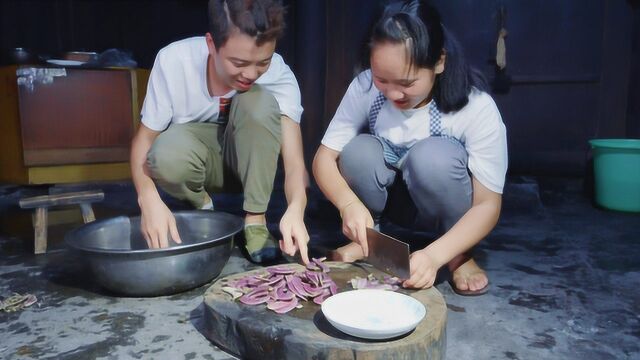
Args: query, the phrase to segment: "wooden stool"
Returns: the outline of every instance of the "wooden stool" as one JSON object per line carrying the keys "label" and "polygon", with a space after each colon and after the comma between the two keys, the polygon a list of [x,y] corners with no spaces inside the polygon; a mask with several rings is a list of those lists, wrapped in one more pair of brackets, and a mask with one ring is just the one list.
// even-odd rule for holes
{"label": "wooden stool", "polygon": [[52,195],[46,195],[20,199],[19,204],[22,209],[31,209],[35,208],[35,213],[33,217],[33,224],[35,233],[34,238],[34,254],[46,253],[47,241],[48,209],[55,206],[61,206],[79,204],[81,210],[84,223],[93,222],[95,218],[91,203],[104,200],[104,193],[99,190],[91,191],[75,192]]}

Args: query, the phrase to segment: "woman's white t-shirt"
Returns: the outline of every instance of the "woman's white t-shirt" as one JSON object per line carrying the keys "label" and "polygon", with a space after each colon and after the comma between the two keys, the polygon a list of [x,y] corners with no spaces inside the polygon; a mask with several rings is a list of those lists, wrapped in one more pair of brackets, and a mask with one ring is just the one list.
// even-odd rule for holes
{"label": "woman's white t-shirt", "polygon": [[[484,92],[473,90],[469,96],[469,103],[457,112],[441,113],[442,134],[456,138],[463,143],[468,154],[468,168],[475,178],[487,188],[497,193],[502,193],[508,164],[506,130],[496,105],[491,96]],[[371,81],[371,71],[367,70],[354,79],[351,83],[325,133],[321,143],[330,149],[340,152],[349,141],[368,128],[368,116],[372,103],[380,92]],[[376,135],[384,138],[396,146],[410,147],[417,142],[430,136],[428,105],[404,111],[396,108],[390,101],[386,101],[379,112],[375,126]]]}
{"label": "woman's white t-shirt", "polygon": [[[218,119],[221,96],[210,96],[207,85],[207,66],[208,50],[205,37],[193,37],[172,43],[159,51],[151,72],[146,94],[141,113],[141,121],[147,127],[156,131],[163,131],[172,123],[180,124],[191,122],[214,122]],[[299,124],[303,112],[299,87],[295,76],[279,54],[274,53],[268,70],[255,81],[273,94],[279,105],[281,113]],[[234,90],[222,96],[222,98],[229,98],[236,94]]]}

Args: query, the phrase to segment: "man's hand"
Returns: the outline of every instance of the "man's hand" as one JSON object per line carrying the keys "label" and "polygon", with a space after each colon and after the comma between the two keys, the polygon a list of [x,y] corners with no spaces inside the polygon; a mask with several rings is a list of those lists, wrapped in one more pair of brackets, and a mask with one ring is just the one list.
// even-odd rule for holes
{"label": "man's hand", "polygon": [[288,208],[281,220],[279,226],[283,238],[279,242],[280,248],[282,251],[290,256],[294,256],[298,250],[305,265],[309,263],[308,254],[308,249],[307,245],[309,240],[309,236],[305,226],[302,213],[298,211]]}
{"label": "man's hand", "polygon": [[171,238],[180,245],[181,241],[178,233],[174,216],[161,199],[158,193],[154,183],[149,174],[146,164],[148,153],[155,139],[159,136],[160,132],[149,129],[141,123],[132,141],[130,160],[132,178],[138,194],[138,201],[141,211],[141,231],[150,249],[151,248],[161,248],[169,246],[168,234],[171,234]]}
{"label": "man's hand", "polygon": [[413,252],[410,257],[410,279],[403,282],[403,287],[420,289],[431,287],[434,283],[439,266],[433,260],[426,249]]}
{"label": "man's hand", "polygon": [[304,224],[304,211],[307,202],[306,191],[306,186],[308,183],[308,175],[304,164],[302,140],[300,125],[284,114],[281,119],[282,133],[282,140],[281,151],[285,173],[285,180],[284,187],[286,198],[288,203],[288,207],[280,222],[280,230],[283,238],[280,242],[280,249],[285,253],[293,257],[299,249],[304,264],[308,264],[308,251],[307,244],[309,240],[309,236],[306,228]]}
{"label": "man's hand", "polygon": [[149,247],[153,249],[158,248],[164,248],[169,247],[168,233],[177,244],[181,244],[182,242],[178,233],[175,219],[172,213],[159,197],[150,197],[145,199],[140,198],[139,203],[141,210],[141,231]]}
{"label": "man's hand", "polygon": [[373,219],[369,211],[363,203],[358,198],[346,205],[339,211],[342,218],[342,230],[344,235],[361,246],[365,257],[368,256],[368,247],[366,231],[367,227],[373,227],[374,224]]}

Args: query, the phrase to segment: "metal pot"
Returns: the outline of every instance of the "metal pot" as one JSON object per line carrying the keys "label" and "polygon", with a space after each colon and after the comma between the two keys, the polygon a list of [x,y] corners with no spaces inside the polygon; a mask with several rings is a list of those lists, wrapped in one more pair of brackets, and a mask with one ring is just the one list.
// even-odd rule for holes
{"label": "metal pot", "polygon": [[99,284],[105,288],[119,294],[134,296],[155,296],[172,294],[201,286],[218,276],[229,259],[233,244],[232,237],[243,228],[242,218],[227,213],[208,211],[184,211],[174,213],[181,238],[183,244],[178,245],[172,242],[170,248],[158,249],[149,249],[140,231],[140,217],[119,217],[92,222],[70,231],[65,237],[66,244],[80,254],[88,263]]}

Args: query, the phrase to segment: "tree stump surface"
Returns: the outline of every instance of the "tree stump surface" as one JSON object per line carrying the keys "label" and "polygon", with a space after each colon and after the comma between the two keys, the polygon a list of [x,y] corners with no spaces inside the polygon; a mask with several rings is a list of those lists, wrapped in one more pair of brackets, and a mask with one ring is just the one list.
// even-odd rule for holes
{"label": "tree stump surface", "polygon": [[[248,359],[425,359],[445,359],[446,339],[446,304],[440,292],[434,287],[423,290],[411,290],[401,289],[397,291],[414,297],[426,306],[426,316],[413,331],[397,338],[385,340],[367,340],[345,334],[333,327],[324,317],[320,306],[310,301],[301,301],[302,308],[293,310],[285,314],[278,314],[266,308],[265,304],[252,306],[241,303],[222,290],[228,282],[245,276],[266,273],[263,269],[231,275],[216,281],[206,292],[204,298],[204,312],[205,334],[211,341],[221,348],[237,356]],[[366,277],[370,272],[379,278],[384,274],[375,269],[343,263],[327,262],[331,269],[329,274],[338,286],[339,292],[352,290],[349,280],[357,276]],[[304,267],[298,264],[289,264],[299,271],[303,271]]]}

